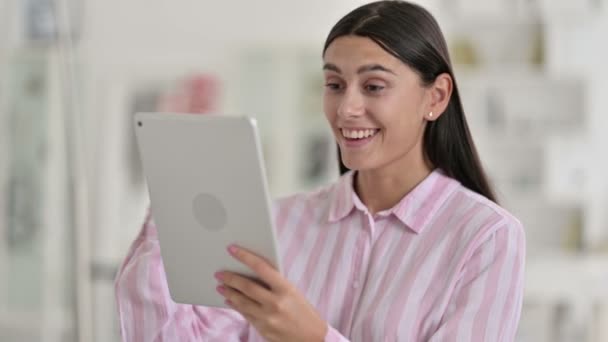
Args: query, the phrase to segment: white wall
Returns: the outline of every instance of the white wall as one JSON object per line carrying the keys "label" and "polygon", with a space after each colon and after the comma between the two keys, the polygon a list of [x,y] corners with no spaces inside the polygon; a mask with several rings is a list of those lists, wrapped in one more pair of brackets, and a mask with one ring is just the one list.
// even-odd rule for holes
{"label": "white wall", "polygon": [[584,192],[586,221],[585,240],[593,249],[608,248],[608,213],[606,209],[608,205],[608,181],[605,176],[608,172],[608,154],[605,149],[608,145],[608,136],[605,132],[608,128],[608,64],[608,45],[605,40],[608,35],[608,5],[604,4],[603,10],[574,19],[564,13],[548,20],[548,68],[552,73],[560,75],[576,75],[586,80],[587,108],[581,108],[581,120],[585,120],[588,134],[585,138],[585,148],[583,152],[587,158],[587,180],[585,189],[580,190]]}

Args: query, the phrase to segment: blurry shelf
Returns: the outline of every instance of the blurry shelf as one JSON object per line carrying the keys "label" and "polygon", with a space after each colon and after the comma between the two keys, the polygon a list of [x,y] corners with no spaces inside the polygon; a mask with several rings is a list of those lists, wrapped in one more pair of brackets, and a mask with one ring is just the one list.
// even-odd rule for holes
{"label": "blurry shelf", "polygon": [[536,301],[565,301],[574,300],[585,297],[591,300],[599,300],[608,301],[608,259],[608,255],[563,255],[547,255],[542,257],[530,258],[526,261],[526,271],[525,300]]}
{"label": "blurry shelf", "polygon": [[549,78],[542,67],[534,66],[526,64],[519,65],[485,66],[481,65],[455,64],[453,66],[455,75],[459,83],[475,81],[480,82],[487,83],[500,80],[507,81],[545,80]]}
{"label": "blurry shelf", "polygon": [[52,310],[44,313],[40,312],[31,313],[27,312],[0,312],[0,341],[58,341],[68,333],[74,331],[74,322],[69,314],[62,310]]}
{"label": "blurry shelf", "polygon": [[461,0],[457,1],[449,0],[440,1],[439,11],[446,14],[449,13],[454,21],[469,21],[486,22],[490,23],[494,21],[507,23],[515,21],[520,21],[539,16],[539,7],[537,1],[507,0],[489,0],[482,2],[475,0]]}
{"label": "blurry shelf", "polygon": [[475,0],[442,0],[438,8],[442,23],[450,20],[453,25],[477,25],[490,25],[494,23],[498,25],[516,25],[531,19],[543,18],[544,19],[574,22],[580,22],[607,10],[608,4],[605,0],[490,0],[482,2]]}
{"label": "blurry shelf", "polygon": [[605,14],[607,3],[605,0],[537,0],[540,4],[541,12],[544,18],[550,20],[555,21],[575,23],[586,22],[589,18],[596,17],[603,10]]}
{"label": "blurry shelf", "polygon": [[[36,330],[37,326],[39,329],[42,325],[42,320],[41,313],[20,313],[12,311],[13,312],[0,312],[0,327],[4,328],[9,327],[18,331]],[[4,329],[0,329],[1,332]]]}
{"label": "blurry shelf", "polygon": [[524,139],[537,145],[542,143],[542,139],[563,132],[581,131],[585,129],[586,117],[584,113],[586,107],[585,88],[582,81],[575,79],[559,79],[537,74],[529,74],[524,71],[518,76],[515,71],[509,76],[503,76],[502,72],[485,74],[480,71],[471,72],[465,77],[457,76],[461,95],[467,117],[475,136],[479,139],[486,142],[499,141],[515,141]]}

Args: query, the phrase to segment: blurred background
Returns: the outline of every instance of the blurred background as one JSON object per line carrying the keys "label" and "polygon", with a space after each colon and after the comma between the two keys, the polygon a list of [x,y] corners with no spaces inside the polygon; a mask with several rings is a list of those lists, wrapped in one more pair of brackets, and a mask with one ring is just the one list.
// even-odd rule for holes
{"label": "blurred background", "polygon": [[[119,341],[112,278],[142,223],[148,202],[145,181],[134,143],[131,120],[135,111],[213,112],[257,117],[260,126],[271,191],[274,196],[311,189],[338,177],[334,146],[321,109],[322,80],[321,51],[325,36],[340,17],[365,1],[345,0],[269,0],[247,1],[173,0],[0,0],[0,341]],[[528,238],[526,290],[518,341],[608,342],[608,83],[608,0],[420,0],[437,18],[447,38],[469,122],[483,161],[504,205],[524,222]]]}

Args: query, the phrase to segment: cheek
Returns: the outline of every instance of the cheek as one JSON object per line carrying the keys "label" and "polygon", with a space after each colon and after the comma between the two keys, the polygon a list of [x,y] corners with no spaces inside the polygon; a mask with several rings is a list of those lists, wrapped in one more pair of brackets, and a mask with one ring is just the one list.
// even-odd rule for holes
{"label": "cheek", "polygon": [[395,146],[400,146],[409,145],[418,139],[423,128],[423,121],[418,112],[413,104],[402,100],[395,101],[388,101],[382,104],[383,110],[377,112],[384,114],[377,117],[386,130],[388,140],[394,143]]}
{"label": "cheek", "polygon": [[325,94],[323,97],[323,109],[326,117],[329,122],[333,124],[337,115],[337,100],[333,97],[329,95]]}

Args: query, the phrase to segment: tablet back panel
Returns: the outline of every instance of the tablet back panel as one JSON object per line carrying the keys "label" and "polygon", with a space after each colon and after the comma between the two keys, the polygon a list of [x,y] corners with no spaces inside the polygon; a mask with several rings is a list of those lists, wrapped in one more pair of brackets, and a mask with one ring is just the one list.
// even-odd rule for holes
{"label": "tablet back panel", "polygon": [[231,270],[253,277],[251,271],[231,257],[225,247],[234,242],[264,257],[279,269],[281,268],[266,181],[260,142],[255,121],[249,118],[207,115],[149,113],[136,113],[135,118],[135,128],[138,144],[150,195],[152,215],[157,228],[162,258],[171,295],[174,301],[181,303],[225,307],[224,300],[216,291],[217,281],[213,276],[216,271]]}

